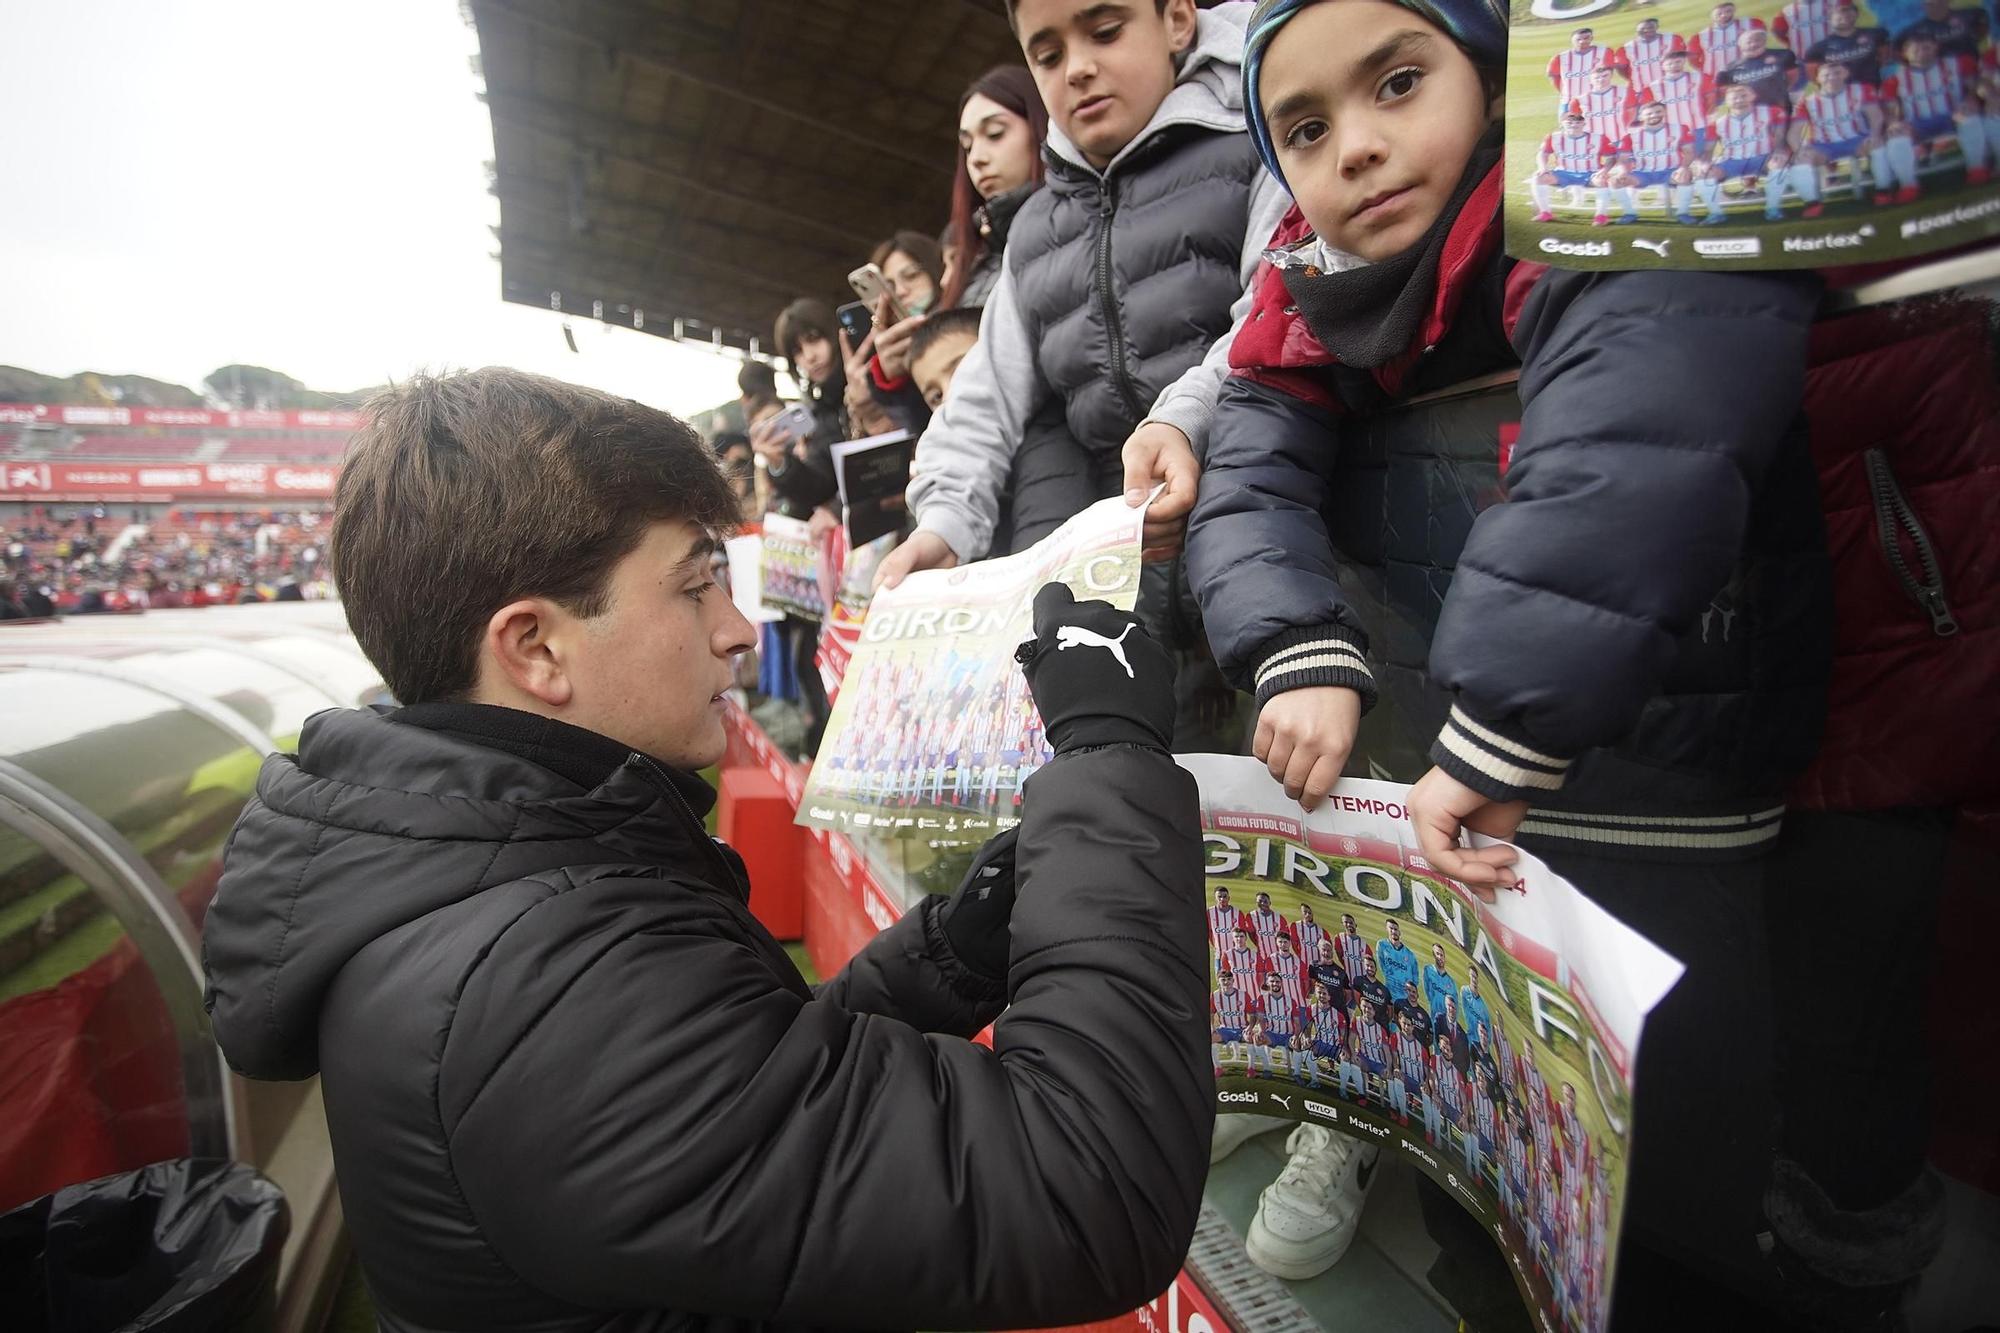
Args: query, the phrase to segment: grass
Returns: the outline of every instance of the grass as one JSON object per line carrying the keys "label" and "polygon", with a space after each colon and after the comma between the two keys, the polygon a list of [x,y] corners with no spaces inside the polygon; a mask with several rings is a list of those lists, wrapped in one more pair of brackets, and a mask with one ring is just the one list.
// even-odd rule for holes
{"label": "grass", "polygon": [[[1532,210],[1527,184],[1541,140],[1555,129],[1556,96],[1545,75],[1549,59],[1566,46],[1575,27],[1593,25],[1599,44],[1614,48],[1632,39],[1640,19],[1658,18],[1661,32],[1690,38],[1708,23],[1712,0],[1662,0],[1642,8],[1623,6],[1571,20],[1517,22],[1511,33],[1507,88],[1507,162],[1504,175],[1510,217],[1521,221],[1509,227],[1509,249],[1527,258],[1539,258],[1534,240],[1545,235],[1568,241],[1612,241],[1612,258],[1563,258],[1564,267],[1641,267],[1668,262],[1631,246],[1631,239],[1659,240],[1662,236],[1742,236],[1741,225],[1753,224],[1763,243],[1762,255],[1714,262],[1754,268],[1785,262],[1784,239],[1793,235],[1818,237],[1872,222],[1878,243],[1892,239],[1901,220],[1937,211],[1941,191],[1957,189],[1963,173],[1956,167],[1919,175],[1927,198],[1911,205],[1879,207],[1850,194],[1844,184],[1818,220],[1802,220],[1797,195],[1787,195],[1785,222],[1765,223],[1761,190],[1722,200],[1729,206],[1730,227],[1686,228],[1655,206],[1641,207],[1641,225],[1600,228],[1590,225],[1589,211],[1565,208],[1568,191],[1557,189],[1556,223],[1526,224]],[[1851,248],[1792,257],[1816,264],[1849,263],[1882,255]],[[1738,15],[1774,21],[1782,0],[1739,0]],[[1947,236],[1953,244],[1977,238],[1977,229],[1957,228]],[[1864,0],[1860,24],[1878,25]],[[1643,204],[1657,197],[1658,190],[1639,195]],[[1687,256],[1676,248],[1673,258],[1684,267]],[[1533,108],[1546,110],[1547,116],[1526,114]]]}

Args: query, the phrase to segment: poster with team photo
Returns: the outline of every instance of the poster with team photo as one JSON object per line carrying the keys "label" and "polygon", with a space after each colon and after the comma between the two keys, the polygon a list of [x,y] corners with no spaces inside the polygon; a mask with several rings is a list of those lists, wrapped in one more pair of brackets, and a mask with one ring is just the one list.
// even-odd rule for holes
{"label": "poster with team photo", "polygon": [[2000,74],[1986,0],[1515,0],[1510,36],[1504,219],[1509,254],[1578,269],[1834,267],[1908,258],[2000,235]]}
{"label": "poster with team photo", "polygon": [[1018,822],[1022,783],[1052,756],[1013,650],[1031,634],[1033,596],[1046,582],[1065,581],[1079,599],[1098,599],[1130,611],[1139,589],[1141,510],[1114,496],[1089,507],[1027,551],[954,569],[921,572],[872,597],[799,807],[798,823],[831,829],[883,833],[938,843],[978,842]]}
{"label": "poster with team photo", "polygon": [[833,575],[829,543],[812,535],[808,522],[769,512],[763,518],[760,564],[762,605],[768,609],[814,621],[826,614]]}
{"label": "poster with team photo", "polygon": [[1520,886],[1489,903],[1432,871],[1413,848],[1402,785],[1345,779],[1320,809],[1307,815],[1252,758],[1195,754],[1178,758],[1199,784],[1209,905],[1211,1042],[1219,1112],[1255,1112],[1320,1123],[1411,1163],[1453,1194],[1496,1237],[1545,1333],[1593,1333],[1606,1327],[1632,1134],[1632,1089],[1644,1018],[1679,977],[1681,966],[1524,852]]}

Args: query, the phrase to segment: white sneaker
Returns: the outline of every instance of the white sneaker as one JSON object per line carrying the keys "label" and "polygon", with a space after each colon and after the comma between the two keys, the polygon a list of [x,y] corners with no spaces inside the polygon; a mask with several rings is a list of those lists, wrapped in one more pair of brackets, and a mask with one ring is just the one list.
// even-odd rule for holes
{"label": "white sneaker", "polygon": [[1291,1159],[1276,1180],[1264,1190],[1245,1245],[1250,1261],[1263,1271],[1290,1281],[1315,1277],[1340,1261],[1355,1234],[1368,1190],[1378,1172],[1379,1147],[1352,1140],[1315,1125],[1301,1123],[1286,1142]]}
{"label": "white sneaker", "polygon": [[1248,1113],[1224,1113],[1216,1116],[1210,1156],[1211,1165],[1219,1162],[1252,1137],[1292,1126],[1298,1122],[1282,1118]]}

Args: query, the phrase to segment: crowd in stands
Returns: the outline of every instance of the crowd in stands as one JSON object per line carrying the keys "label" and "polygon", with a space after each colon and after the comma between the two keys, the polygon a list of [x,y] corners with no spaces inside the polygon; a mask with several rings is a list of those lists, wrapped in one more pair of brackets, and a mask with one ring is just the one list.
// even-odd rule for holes
{"label": "crowd in stands", "polygon": [[[1830,823],[1772,818],[1815,746],[1824,715],[1832,593],[1811,460],[1797,425],[1818,285],[1798,276],[1703,273],[1588,275],[1515,265],[1499,248],[1507,8],[1487,0],[1094,5],[1009,3],[1028,66],[990,70],[962,94],[949,224],[941,236],[900,229],[866,255],[886,292],[842,307],[804,296],[775,315],[773,345],[803,394],[788,408],[769,365],[747,364],[739,381],[747,432],[716,439],[750,520],[767,511],[838,526],[833,444],[897,428],[918,437],[903,535],[875,584],[1022,549],[1095,500],[1164,489],[1146,516],[1140,617],[1179,662],[1177,751],[1251,752],[1309,809],[1349,767],[1414,782],[1411,807],[1433,865],[1480,887],[1508,885],[1510,850],[1461,851],[1461,829],[1518,839],[1690,967],[1647,1039],[1658,1065],[1693,1067],[1720,1024],[1734,1024],[1741,1095],[1784,1126],[1781,1146],[1751,1133],[1695,1143],[1701,1089],[1649,1078],[1637,1114],[1655,1129],[1631,1182],[1628,1287],[1720,1308],[1778,1310],[1813,1327],[1869,1327],[1904,1296],[1927,1251],[1871,1241],[1897,1227],[1935,1230],[1939,1205],[1918,1154],[1859,1171],[1824,1115],[1772,1075],[1810,1039],[1773,1015],[1772,994],[1820,994],[1810,949],[1762,933],[1808,877],[1819,895],[1815,941],[1866,932],[1868,885],[1825,864]],[[1410,401],[1513,367],[1542,403],[1513,446],[1502,506],[1492,456],[1439,460],[1435,441],[1465,426]],[[1440,1191],[1423,1209],[1478,1327],[1522,1327],[1508,1276]],[[1355,1224],[1370,1149],[1317,1129],[1291,1145],[1326,1189],[1301,1245]],[[793,616],[763,632],[763,688],[798,697],[811,754],[828,711],[812,657],[821,626]],[[1757,644],[1718,655],[1687,637],[1722,615],[1759,625]],[[1373,749],[1359,723],[1380,702],[1421,740]],[[1906,958],[1928,947],[1935,881],[1888,949]],[[1855,5],[1796,0],[1789,23],[1847,31]],[[1920,1103],[1880,1120],[1901,1143],[1922,1139]],[[1634,429],[1652,446],[1609,467],[1598,459]],[[1933,829],[1901,844],[1929,865],[1942,853]],[[2000,96],[1967,80],[1960,119]],[[1918,47],[1957,10],[1930,0]],[[1334,49],[1377,53],[1364,68],[1312,57]],[[1983,13],[1964,38],[1993,67]],[[1599,330],[1619,330],[1620,346],[1578,351]],[[1787,37],[1758,27],[1745,58]],[[1919,1027],[1914,990],[1894,1022]]]}
{"label": "crowd in stands", "polygon": [[326,516],[315,511],[172,511],[154,521],[135,511],[128,522],[99,506],[73,508],[35,507],[23,519],[0,519],[0,619],[324,598],[332,593],[321,563]]}

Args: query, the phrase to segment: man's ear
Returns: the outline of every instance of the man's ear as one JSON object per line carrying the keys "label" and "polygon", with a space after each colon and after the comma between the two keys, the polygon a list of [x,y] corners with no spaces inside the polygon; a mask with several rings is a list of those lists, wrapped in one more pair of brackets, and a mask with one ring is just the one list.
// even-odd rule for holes
{"label": "man's ear", "polygon": [[1178,56],[1193,48],[1198,30],[1198,20],[1195,0],[1168,0],[1163,17],[1168,29],[1171,50]]}
{"label": "man's ear", "polygon": [[549,707],[558,709],[569,702],[574,688],[565,655],[554,641],[556,631],[572,619],[546,598],[522,598],[499,609],[488,619],[480,651],[482,676]]}

